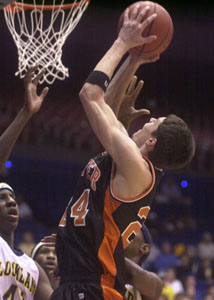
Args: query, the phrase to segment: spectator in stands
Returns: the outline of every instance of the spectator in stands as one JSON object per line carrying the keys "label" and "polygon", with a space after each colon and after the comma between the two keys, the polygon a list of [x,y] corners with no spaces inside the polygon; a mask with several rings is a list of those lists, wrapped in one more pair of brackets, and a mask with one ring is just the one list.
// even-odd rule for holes
{"label": "spectator in stands", "polygon": [[206,232],[203,233],[202,236],[201,240],[198,245],[198,256],[201,258],[208,258],[212,260],[214,259],[214,245],[213,238],[211,233],[206,231]]}
{"label": "spectator in stands", "polygon": [[158,256],[155,263],[154,262],[154,267],[157,272],[166,271],[166,269],[170,268],[171,267],[177,267],[179,264],[179,260],[177,256],[172,252],[172,246],[169,241],[164,241],[161,246],[161,252]]}
{"label": "spectator in stands", "polygon": [[187,245],[187,247],[186,254],[188,255],[192,272],[194,273],[192,274],[196,274],[196,273],[198,269],[198,263],[197,250],[196,246],[192,245]]}
{"label": "spectator in stands", "polygon": [[180,259],[182,255],[184,255],[186,251],[186,245],[182,242],[178,242],[180,243],[176,243],[174,246],[174,254]]}
{"label": "spectator in stands", "polygon": [[212,296],[214,300],[214,284],[213,284],[209,286],[208,289],[208,294],[212,295]]}
{"label": "spectator in stands", "polygon": [[162,280],[163,286],[162,291],[162,295],[166,297],[167,299],[168,300],[174,300],[175,298],[175,294],[173,289],[168,283],[166,279],[166,273],[164,272],[160,272],[159,275]]}
{"label": "spectator in stands", "polygon": [[197,286],[197,283],[196,276],[192,275],[189,275],[185,278],[184,283],[184,287],[186,294],[190,295],[191,293],[193,294],[194,292],[195,296],[195,299],[201,300],[202,299],[202,295],[204,294],[203,288]]}
{"label": "spectator in stands", "polygon": [[187,254],[188,253],[184,253],[180,258],[180,264],[176,267],[176,271],[178,279],[180,279],[183,283],[184,281],[184,279],[189,275],[193,273],[193,270],[190,258]]}
{"label": "spectator in stands", "polygon": [[209,293],[205,295],[203,299],[204,300],[214,300],[214,297],[210,294]]}
{"label": "spectator in stands", "polygon": [[178,225],[179,218],[178,217],[175,212],[176,211],[170,211],[167,215],[167,216],[165,220],[162,225],[163,229],[162,227],[163,232],[176,233],[177,233],[181,230],[180,229]]}
{"label": "spectator in stands", "polygon": [[32,211],[29,205],[26,201],[25,202],[22,194],[18,194],[17,197],[17,203],[19,207],[19,218],[22,219],[31,219],[32,217]]}
{"label": "spectator in stands", "polygon": [[171,267],[172,268],[168,268],[165,273],[165,281],[167,285],[171,286],[173,290],[175,295],[180,294],[182,294],[184,292],[184,288],[182,283],[176,276],[176,269]]}
{"label": "spectator in stands", "polygon": [[193,214],[190,208],[188,211],[185,207],[183,210],[182,208],[182,215],[180,216],[179,217],[177,224],[178,228],[182,229],[184,233],[190,230],[196,230],[197,228],[197,223],[196,219]]}
{"label": "spectator in stands", "polygon": [[185,297],[186,295],[189,299],[194,300],[199,300],[202,298],[197,298],[196,295],[196,287],[194,286],[187,286],[187,288],[185,290]]}
{"label": "spectator in stands", "polygon": [[30,256],[31,252],[35,245],[36,244],[35,241],[33,232],[29,230],[25,230],[27,231],[23,232],[22,237],[22,241],[19,243],[18,248],[22,250],[23,252],[29,256]]}
{"label": "spectator in stands", "polygon": [[189,275],[185,278],[184,283],[184,287],[186,288],[188,286],[196,286],[196,276],[195,276],[191,274],[192,275]]}
{"label": "spectator in stands", "polygon": [[210,259],[208,258],[204,258],[200,260],[199,265],[198,271],[197,274],[197,278],[200,280],[204,280],[209,284],[213,284],[214,282],[214,270]]}

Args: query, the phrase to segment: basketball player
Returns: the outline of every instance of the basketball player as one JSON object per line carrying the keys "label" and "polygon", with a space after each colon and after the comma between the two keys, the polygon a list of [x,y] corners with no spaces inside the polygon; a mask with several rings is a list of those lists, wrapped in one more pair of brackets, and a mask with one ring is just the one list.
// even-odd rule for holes
{"label": "basketball player", "polygon": [[59,285],[59,278],[56,274],[56,270],[58,269],[57,260],[55,249],[55,245],[48,245],[48,246],[44,243],[43,242],[39,242],[34,248],[32,251],[31,256],[44,270],[46,273],[48,277],[53,290]]}
{"label": "basketball player", "polygon": [[14,246],[14,232],[18,224],[18,205],[17,205],[14,191],[11,186],[5,183],[0,183],[0,216],[1,220],[0,225],[0,291],[3,300],[11,299],[18,300],[26,299],[27,300],[33,299],[38,300],[48,300],[52,292],[52,290],[47,276],[42,268],[29,257],[20,250],[16,249]]}
{"label": "basketball player", "polygon": [[[29,300],[33,299],[42,300],[48,300],[52,292],[52,290],[47,276],[42,268],[29,257],[21,251],[14,247],[14,232],[17,227],[19,218],[18,213],[18,206],[16,202],[15,194],[11,186],[5,183],[0,183],[0,258],[0,292],[3,300],[11,299],[16,300]],[[38,75],[33,81],[32,78],[37,68],[33,67],[27,73],[25,79],[25,103],[15,119],[0,137],[0,169],[1,171],[18,137],[29,120],[40,108],[43,101],[48,91],[48,88],[43,89],[40,95],[37,95],[37,85],[42,74]]]}
{"label": "basketball player", "polygon": [[150,233],[148,229],[144,223],[141,228],[133,240],[125,250],[126,262],[127,279],[130,284],[126,284],[125,300],[129,300],[158,299],[161,294],[162,288],[162,282],[160,278],[155,273],[145,270],[141,267],[143,263],[147,258],[150,252],[151,246],[152,241]]}
{"label": "basketball player", "polygon": [[[159,277],[154,273],[146,271],[140,267],[149,255],[152,241],[152,239],[148,229],[144,223],[141,229],[126,249],[125,252],[125,259],[127,278],[130,284],[126,284],[125,300],[148,299],[158,299],[162,289],[162,283]],[[136,110],[134,107],[135,102],[143,86],[143,82],[141,80],[136,87],[137,77],[133,75],[140,65],[157,61],[159,56],[148,59],[144,59],[141,57],[129,56],[117,72],[110,84],[105,95],[105,100],[119,116],[120,120],[124,125],[128,129],[131,122],[139,116],[150,113],[146,109]],[[45,266],[51,264],[48,262],[52,261],[51,266],[55,265],[58,270],[56,263],[55,242],[56,234],[46,237],[36,245],[32,252],[31,257],[38,262],[42,266],[49,278],[53,289],[57,287],[58,283],[58,279],[54,274],[50,274],[50,270]],[[114,103],[115,96],[118,99],[117,103]]]}
{"label": "basketball player", "polygon": [[80,97],[86,113],[93,129],[106,151],[91,160],[82,172],[74,194],[60,223],[56,243],[56,248],[59,267],[60,285],[54,292],[51,299],[55,299],[122,300],[126,281],[124,250],[130,243],[134,236],[139,231],[149,212],[153,195],[159,180],[162,175],[162,168],[178,168],[187,164],[192,158],[194,151],[194,144],[192,135],[185,123],[179,118],[175,116],[170,116],[166,118],[153,119],[134,135],[132,140],[126,131],[104,99],[104,93],[109,81],[121,59],[128,49],[141,44],[151,42],[156,37],[150,36],[143,39],[142,32],[157,16],[154,14],[142,21],[149,8],[142,9],[137,5],[131,13],[127,10],[124,17],[124,22],[117,39],[89,76],[80,93]]}

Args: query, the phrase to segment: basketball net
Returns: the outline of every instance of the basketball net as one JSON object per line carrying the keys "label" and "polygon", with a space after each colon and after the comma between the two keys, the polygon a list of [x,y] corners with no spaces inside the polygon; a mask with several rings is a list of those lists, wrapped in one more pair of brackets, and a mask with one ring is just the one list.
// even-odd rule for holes
{"label": "basketball net", "polygon": [[60,5],[56,5],[54,0],[52,5],[45,5],[45,0],[42,0],[42,5],[37,5],[36,0],[33,0],[33,4],[28,4],[24,3],[24,0],[10,4],[4,8],[4,14],[7,25],[17,47],[18,55],[18,69],[15,75],[21,78],[25,77],[26,71],[32,66],[38,65],[38,73],[45,68],[45,72],[39,83],[47,82],[48,84],[52,84],[56,79],[63,80],[69,76],[68,68],[65,67],[62,62],[62,48],[69,34],[73,31],[87,7],[89,3],[89,0],[80,0],[78,3],[76,0],[71,4],[63,4],[63,0]]}

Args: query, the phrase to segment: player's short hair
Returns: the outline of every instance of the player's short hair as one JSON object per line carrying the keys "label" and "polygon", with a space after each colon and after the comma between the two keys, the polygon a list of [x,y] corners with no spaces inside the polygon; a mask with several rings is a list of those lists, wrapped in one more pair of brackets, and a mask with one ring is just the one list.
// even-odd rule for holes
{"label": "player's short hair", "polygon": [[195,143],[193,135],[186,123],[180,118],[175,115],[171,114],[164,120],[152,134],[157,140],[157,142],[153,150],[149,151],[148,157],[151,161],[155,167],[162,169],[178,169],[183,167],[190,162],[195,152]]}
{"label": "player's short hair", "polygon": [[[152,238],[150,233],[146,225],[144,223],[141,228],[142,234],[143,234],[145,243],[151,245],[152,243]],[[139,262],[139,265],[142,265],[143,263],[148,257],[150,253],[149,251],[148,253],[143,256],[142,257]]]}

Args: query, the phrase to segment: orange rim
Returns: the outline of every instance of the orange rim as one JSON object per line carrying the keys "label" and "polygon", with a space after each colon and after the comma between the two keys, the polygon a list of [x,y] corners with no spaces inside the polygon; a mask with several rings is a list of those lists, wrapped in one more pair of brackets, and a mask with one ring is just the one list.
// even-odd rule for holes
{"label": "orange rim", "polygon": [[[79,6],[80,2],[72,3],[68,4],[56,5],[38,5],[23,3],[18,2],[14,2],[4,8],[4,10],[8,10],[9,11],[12,9],[13,12],[18,12],[23,10],[32,10],[36,8],[40,10],[57,10],[60,8],[64,9],[65,10],[77,7]],[[89,5],[90,1],[91,0],[85,0]],[[17,8],[18,8],[20,9],[17,10]],[[16,5],[16,9],[15,8]]]}

